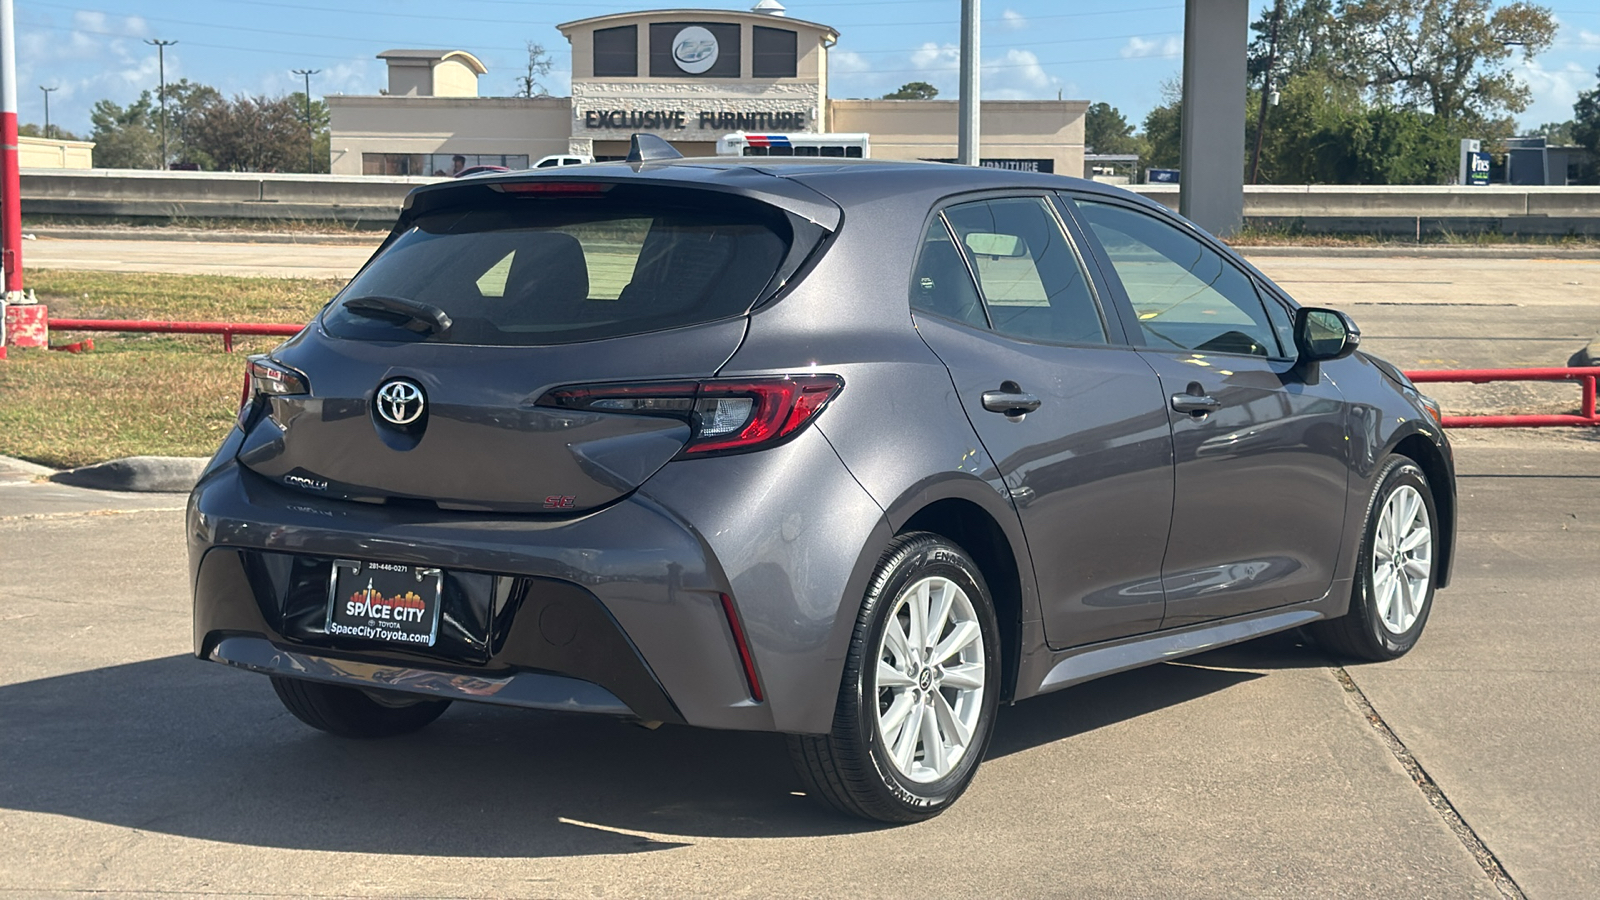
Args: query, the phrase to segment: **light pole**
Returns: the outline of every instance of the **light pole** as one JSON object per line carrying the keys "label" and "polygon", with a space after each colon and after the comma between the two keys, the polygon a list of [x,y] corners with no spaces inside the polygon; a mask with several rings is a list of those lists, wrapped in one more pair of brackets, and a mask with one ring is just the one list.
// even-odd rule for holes
{"label": "light pole", "polygon": [[975,166],[979,164],[980,124],[980,108],[979,97],[980,67],[979,54],[980,0],[962,0],[960,22],[960,61],[958,110],[958,164]]}
{"label": "light pole", "polygon": [[158,47],[158,60],[159,80],[161,154],[160,169],[167,169],[169,160],[166,127],[166,102],[164,82],[164,47],[174,45],[179,42],[156,39],[146,39],[145,43]]}
{"label": "light pole", "polygon": [[43,136],[47,139],[51,137],[49,103],[49,97],[51,93],[59,89],[59,87],[50,87],[40,86],[40,90],[43,92],[44,100],[44,131]]}
{"label": "light pole", "polygon": [[313,121],[309,80],[311,75],[319,74],[322,70],[298,70],[291,70],[293,74],[304,76],[305,83],[305,114],[309,140],[308,153],[308,173],[315,172],[315,134]]}

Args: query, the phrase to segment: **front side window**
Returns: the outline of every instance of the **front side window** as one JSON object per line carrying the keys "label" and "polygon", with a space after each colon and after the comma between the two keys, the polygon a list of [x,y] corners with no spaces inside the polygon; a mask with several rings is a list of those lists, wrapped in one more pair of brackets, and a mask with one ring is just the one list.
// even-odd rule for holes
{"label": "front side window", "polygon": [[1107,343],[1106,329],[1082,263],[1044,197],[1016,197],[981,201],[951,207],[944,213],[976,277],[994,331],[1025,339],[1057,343]]}
{"label": "front side window", "polygon": [[1191,235],[1153,215],[1119,205],[1075,198],[1076,206],[1104,248],[1130,300],[1147,343],[1151,348],[1273,356],[1280,356],[1278,342],[1259,293],[1248,275]]}

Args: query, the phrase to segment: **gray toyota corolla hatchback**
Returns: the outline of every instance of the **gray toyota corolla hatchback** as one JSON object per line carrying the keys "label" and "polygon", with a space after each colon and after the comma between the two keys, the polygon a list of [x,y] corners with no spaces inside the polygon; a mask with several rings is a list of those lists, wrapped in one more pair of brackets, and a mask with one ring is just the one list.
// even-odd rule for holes
{"label": "gray toyota corolla hatchback", "polygon": [[238,422],[192,494],[187,519],[199,657],[267,674],[286,708],[309,725],[347,738],[385,737],[422,728],[459,700],[718,728],[785,732],[807,791],[847,813],[902,823],[939,814],[968,786],[988,744],[998,706],[1125,669],[1304,625],[1340,654],[1390,660],[1412,648],[1450,571],[1456,505],[1452,458],[1433,406],[1395,367],[1358,351],[1356,327],[1340,312],[1304,308],[1207,234],[1137,195],[1075,179],[934,164],[832,160],[651,160],[648,145],[632,162],[486,176],[417,188],[381,249],[302,333],[250,363]]}

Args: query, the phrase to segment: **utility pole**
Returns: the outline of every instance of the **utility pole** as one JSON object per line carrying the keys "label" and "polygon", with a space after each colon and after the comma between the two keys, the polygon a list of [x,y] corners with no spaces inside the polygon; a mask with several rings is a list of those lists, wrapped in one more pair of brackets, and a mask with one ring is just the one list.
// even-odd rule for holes
{"label": "utility pole", "polygon": [[[0,0],[0,263],[4,270],[3,293],[0,297],[0,322],[5,305],[23,301],[20,207],[20,180],[18,149],[15,32],[13,0]],[[0,358],[4,357],[4,341],[0,339]],[[0,336],[4,335],[4,326],[0,323]]]}
{"label": "utility pole", "polygon": [[975,166],[979,164],[980,124],[980,105],[979,101],[980,81],[980,0],[962,0],[960,26],[960,50],[958,150],[958,164]]}
{"label": "utility pole", "polygon": [[158,64],[160,84],[159,96],[160,102],[161,170],[167,170],[169,162],[166,124],[167,120],[166,111],[166,101],[164,81],[164,47],[175,45],[178,41],[170,41],[158,39],[147,39],[143,42],[158,47]]}
{"label": "utility pole", "polygon": [[1268,59],[1263,79],[1255,140],[1252,155],[1249,181],[1252,185],[1257,183],[1260,155],[1262,150],[1267,117],[1270,104],[1270,96],[1273,90],[1272,72],[1275,65],[1283,0],[1276,0],[1272,19]]}
{"label": "utility pole", "polygon": [[43,136],[48,140],[51,136],[49,102],[49,97],[51,93],[59,89],[59,87],[50,87],[40,86],[44,99],[44,132]]}
{"label": "utility pole", "polygon": [[308,173],[315,172],[315,132],[312,117],[312,105],[309,82],[311,75],[320,74],[321,70],[298,70],[290,70],[294,74],[303,76],[305,80],[305,114],[309,140],[308,153]]}

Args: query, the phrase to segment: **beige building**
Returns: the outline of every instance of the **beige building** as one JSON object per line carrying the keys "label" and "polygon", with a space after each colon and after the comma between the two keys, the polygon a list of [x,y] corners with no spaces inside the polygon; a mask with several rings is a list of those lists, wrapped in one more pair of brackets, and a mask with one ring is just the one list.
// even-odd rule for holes
{"label": "beige building", "polygon": [[[329,96],[334,174],[450,175],[479,164],[523,168],[548,155],[567,154],[604,160],[623,157],[633,132],[656,133],[686,156],[714,155],[718,138],[734,132],[773,134],[834,132],[870,134],[870,155],[878,158],[952,160],[956,154],[956,102],[829,99],[828,52],[839,36],[830,26],[787,17],[774,0],[764,0],[751,12],[679,9],[596,16],[556,26],[572,46],[572,95],[559,98],[479,98],[477,80],[487,69],[469,53],[459,50],[389,50],[378,55],[388,64],[388,89],[382,96]],[[1086,101],[987,101],[982,104],[983,136],[980,154],[986,165],[1076,174],[1083,171],[1083,123]]]}
{"label": "beige building", "polygon": [[18,164],[20,168],[86,169],[92,168],[92,152],[95,142],[70,140],[61,140],[19,136]]}

